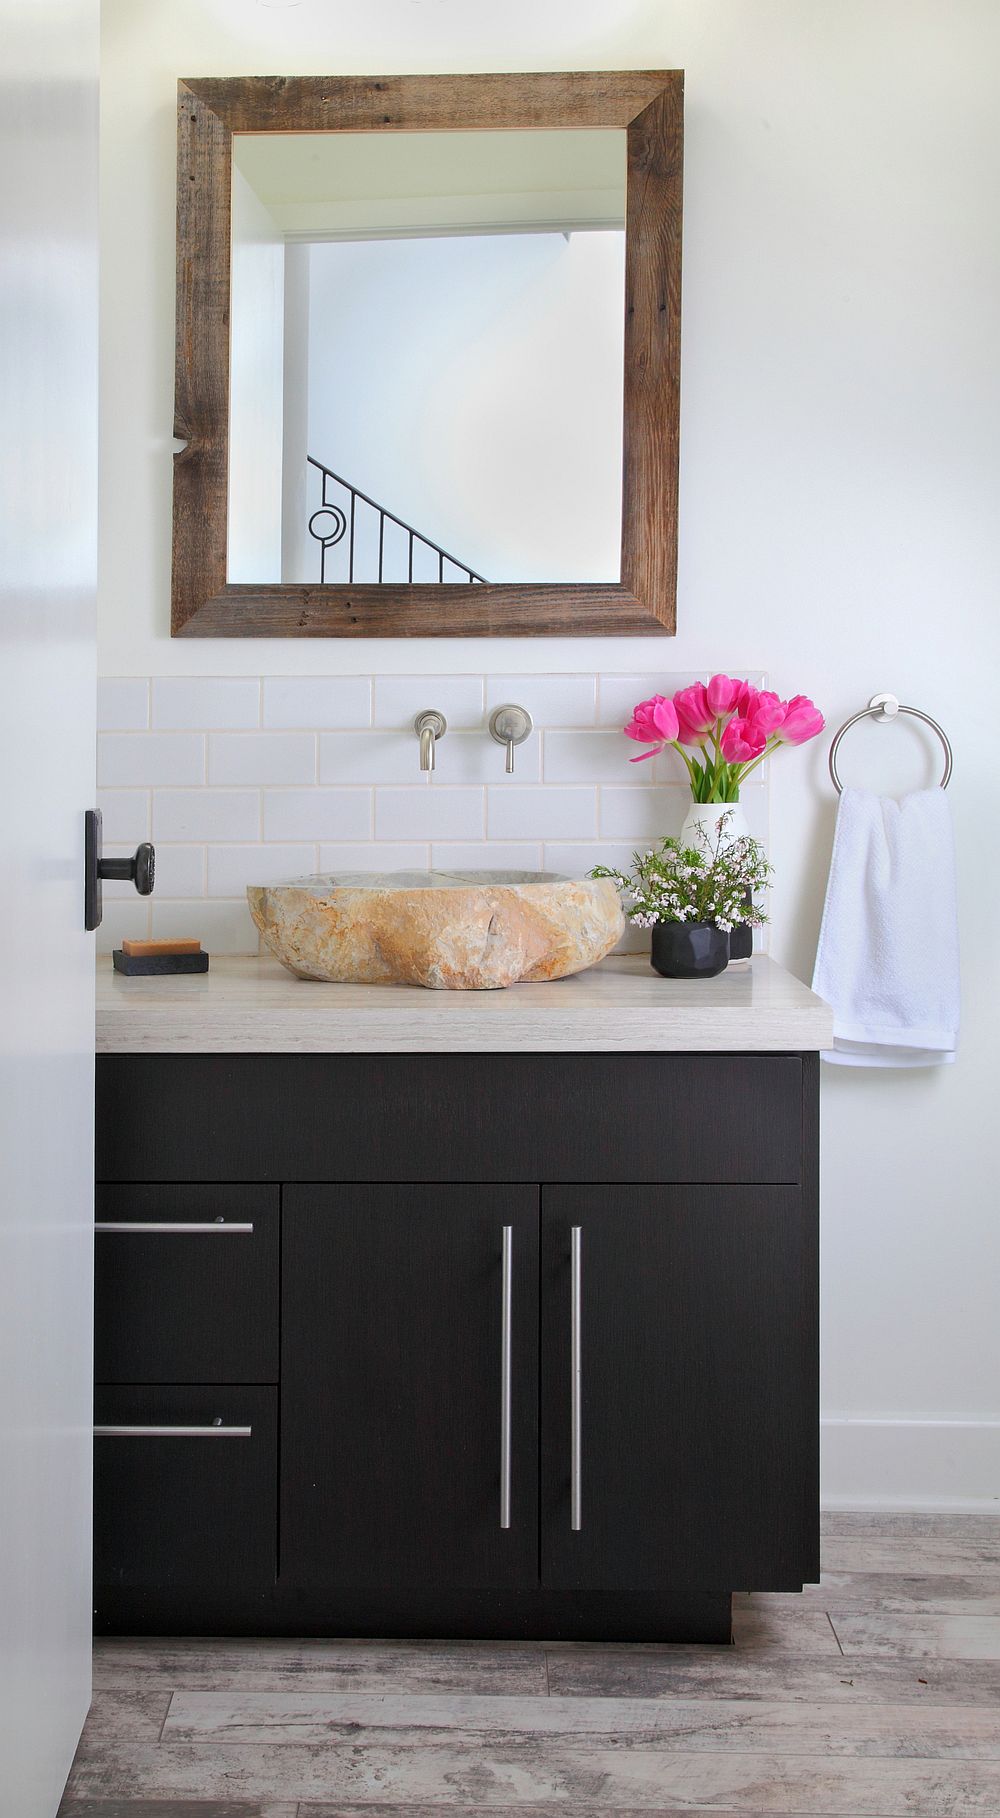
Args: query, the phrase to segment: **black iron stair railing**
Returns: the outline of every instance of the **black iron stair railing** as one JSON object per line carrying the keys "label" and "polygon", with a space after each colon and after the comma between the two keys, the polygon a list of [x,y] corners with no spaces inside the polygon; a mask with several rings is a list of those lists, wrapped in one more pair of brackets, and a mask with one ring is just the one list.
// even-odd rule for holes
{"label": "black iron stair railing", "polygon": [[[469,578],[468,583],[485,583],[485,578],[463,562],[314,457],[308,456],[308,462],[322,474],[322,503],[309,517],[309,533],[321,545],[321,582],[327,581],[327,552],[336,548],[347,536],[347,580],[350,585],[362,579],[356,575],[356,536],[359,502],[376,513],[378,518],[377,582],[382,584],[385,561],[385,527],[387,521],[400,528],[407,538],[407,581],[412,583],[414,578],[414,555],[416,546],[429,550],[437,560],[437,583],[445,583],[445,563]],[[331,494],[335,486],[350,499],[347,510]]]}

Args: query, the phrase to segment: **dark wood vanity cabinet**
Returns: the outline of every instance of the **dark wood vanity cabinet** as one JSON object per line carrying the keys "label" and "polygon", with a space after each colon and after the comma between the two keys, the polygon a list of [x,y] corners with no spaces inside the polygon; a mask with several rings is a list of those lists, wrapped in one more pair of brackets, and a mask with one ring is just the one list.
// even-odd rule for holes
{"label": "dark wood vanity cabinet", "polygon": [[474,1635],[727,1640],[733,1590],[795,1590],[818,1575],[816,1059],[813,1055],[472,1055],[104,1056],[98,1062],[96,1621],[99,1631]]}

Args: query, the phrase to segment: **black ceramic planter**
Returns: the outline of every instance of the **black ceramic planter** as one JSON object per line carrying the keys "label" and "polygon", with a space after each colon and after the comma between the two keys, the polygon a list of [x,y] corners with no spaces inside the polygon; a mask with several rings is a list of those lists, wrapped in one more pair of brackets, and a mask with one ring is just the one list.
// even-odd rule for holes
{"label": "black ceramic planter", "polygon": [[729,934],[711,924],[658,923],[652,929],[651,962],[654,969],[664,977],[683,978],[711,977],[721,973],[729,963]]}

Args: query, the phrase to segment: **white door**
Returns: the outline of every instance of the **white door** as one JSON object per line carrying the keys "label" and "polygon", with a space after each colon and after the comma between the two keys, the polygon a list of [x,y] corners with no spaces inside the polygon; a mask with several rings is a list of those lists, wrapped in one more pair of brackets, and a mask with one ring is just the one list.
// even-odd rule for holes
{"label": "white door", "polygon": [[4,1818],[53,1818],[90,1699],[94,941],[83,922],[83,813],[94,801],[97,361],[97,138],[98,0],[0,0],[0,736],[0,1338],[0,1815]]}

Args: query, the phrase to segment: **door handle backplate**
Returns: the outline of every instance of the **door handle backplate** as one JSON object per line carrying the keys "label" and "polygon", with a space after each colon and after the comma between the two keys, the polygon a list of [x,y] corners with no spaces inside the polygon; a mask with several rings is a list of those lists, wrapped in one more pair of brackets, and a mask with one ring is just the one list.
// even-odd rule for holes
{"label": "door handle backplate", "polygon": [[111,879],[133,882],[138,893],[144,896],[152,894],[155,877],[155,851],[151,842],[141,842],[131,857],[107,858],[103,856],[102,816],[100,810],[86,810],[85,815],[85,928],[91,932],[101,924],[103,912],[102,880]]}

